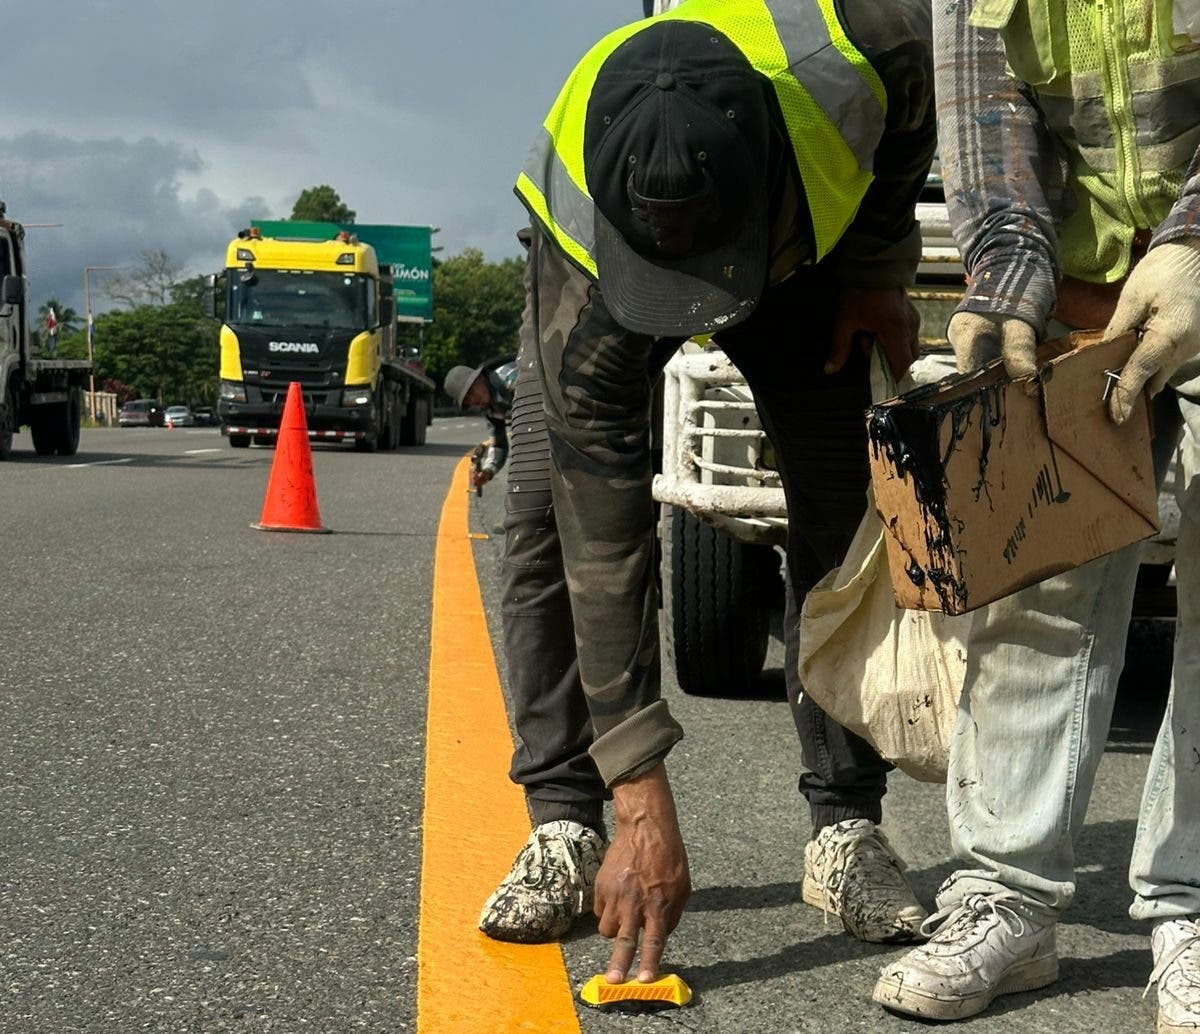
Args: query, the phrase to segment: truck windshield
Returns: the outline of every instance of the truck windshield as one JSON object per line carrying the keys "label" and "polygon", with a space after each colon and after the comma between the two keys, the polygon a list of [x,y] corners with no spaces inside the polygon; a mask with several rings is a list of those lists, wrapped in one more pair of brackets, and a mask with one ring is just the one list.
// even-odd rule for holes
{"label": "truck windshield", "polygon": [[375,325],[375,294],[371,278],[362,275],[300,270],[255,270],[251,279],[243,281],[241,271],[229,270],[228,323],[235,324],[279,327],[296,326],[352,330],[368,329]]}

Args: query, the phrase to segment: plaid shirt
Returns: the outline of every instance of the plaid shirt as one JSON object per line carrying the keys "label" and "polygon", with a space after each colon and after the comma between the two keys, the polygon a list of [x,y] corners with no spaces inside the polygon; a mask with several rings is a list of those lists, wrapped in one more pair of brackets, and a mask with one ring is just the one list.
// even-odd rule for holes
{"label": "plaid shirt", "polygon": [[[1052,136],[1041,117],[1032,88],[1007,74],[1000,34],[967,24],[974,0],[949,0],[933,4],[935,75],[942,168],[950,221],[970,279],[961,310],[1018,317],[1030,323],[1041,336],[1055,307],[1060,270],[1057,255],[1056,227],[1065,216],[1070,198],[1069,163],[1080,158],[1069,151],[1070,143]],[[1154,230],[1150,247],[1186,236],[1200,235],[1200,149],[1190,163],[1180,197],[1165,220]]]}

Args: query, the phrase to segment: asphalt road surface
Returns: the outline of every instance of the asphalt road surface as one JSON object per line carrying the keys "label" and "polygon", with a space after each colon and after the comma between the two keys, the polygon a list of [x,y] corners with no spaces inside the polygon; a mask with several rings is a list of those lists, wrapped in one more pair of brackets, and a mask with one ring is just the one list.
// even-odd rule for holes
{"label": "asphalt road surface", "polygon": [[[0,653],[0,1034],[61,1034],[78,1031],[397,1031],[414,1029],[429,611],[435,527],[455,462],[485,430],[479,420],[438,420],[425,448],[363,456],[339,447],[316,447],[314,464],[327,536],[274,535],[249,529],[261,507],[271,450],[232,450],[213,430],[85,430],[79,457],[35,461],[24,433],[12,462],[0,465],[0,571],[6,613]],[[896,949],[858,944],[798,899],[807,818],[794,789],[799,752],[776,669],[749,698],[702,700],[664,687],[688,734],[669,762],[697,888],[667,958],[698,993],[694,1005],[665,1015],[612,1015],[580,1008],[582,1031],[866,1032],[928,1029],[882,1012],[868,1000],[877,969]],[[1147,662],[1127,684],[1078,852],[1079,898],[1059,936],[1063,979],[1047,991],[1010,997],[962,1028],[980,1032],[1152,1031],[1153,1010],[1139,999],[1151,966],[1144,929],[1128,919],[1125,871],[1150,743],[1164,697],[1160,671]],[[886,802],[886,828],[927,904],[951,866],[941,789],[895,775]],[[603,967],[607,947],[587,924],[563,946],[572,987]],[[485,605],[496,615],[498,535],[474,546]],[[502,493],[496,484],[472,510],[477,532],[494,532]]]}

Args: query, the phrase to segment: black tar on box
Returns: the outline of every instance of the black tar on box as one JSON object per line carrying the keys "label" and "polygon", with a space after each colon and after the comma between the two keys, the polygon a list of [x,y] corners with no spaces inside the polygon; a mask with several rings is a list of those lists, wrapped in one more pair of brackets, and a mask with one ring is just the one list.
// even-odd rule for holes
{"label": "black tar on box", "polygon": [[1151,426],[1144,396],[1124,426],[1110,420],[1104,395],[1108,372],[1119,372],[1137,343],[1133,333],[1103,342],[1099,333],[1086,332],[1049,342],[1039,350],[1039,377],[1011,382],[999,361],[973,374],[956,375],[872,407],[868,416],[872,477],[877,508],[882,519],[894,592],[901,607],[961,614],[1158,532],[1157,499],[1150,448]]}

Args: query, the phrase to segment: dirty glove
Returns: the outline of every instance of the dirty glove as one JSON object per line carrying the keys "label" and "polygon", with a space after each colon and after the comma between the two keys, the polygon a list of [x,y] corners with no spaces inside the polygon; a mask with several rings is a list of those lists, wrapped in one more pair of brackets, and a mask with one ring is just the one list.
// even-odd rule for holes
{"label": "dirty glove", "polygon": [[1127,420],[1144,387],[1148,386],[1152,395],[1158,393],[1181,365],[1200,352],[1200,238],[1190,237],[1155,246],[1136,267],[1121,291],[1116,310],[1105,332],[1108,339],[1140,326],[1144,331],[1110,396],[1109,409],[1111,418],[1120,425]]}
{"label": "dirty glove", "polygon": [[1007,374],[1014,379],[1037,374],[1036,353],[1036,337],[1033,327],[1022,319],[999,314],[989,316],[967,311],[959,311],[952,316],[946,333],[955,353],[959,372],[966,373],[979,369],[993,360],[1002,357]]}

